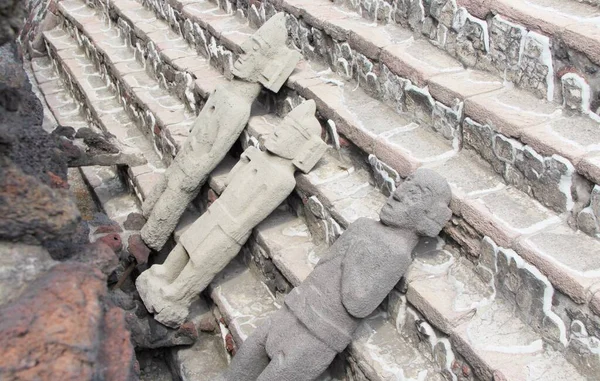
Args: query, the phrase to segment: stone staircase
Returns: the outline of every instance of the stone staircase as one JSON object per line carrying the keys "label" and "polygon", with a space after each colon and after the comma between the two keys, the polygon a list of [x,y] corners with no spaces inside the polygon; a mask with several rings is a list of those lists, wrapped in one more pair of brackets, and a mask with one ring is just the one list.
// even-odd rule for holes
{"label": "stone staircase", "polygon": [[[600,226],[600,143],[596,77],[598,58],[597,7],[566,0],[439,1],[387,1],[265,0],[261,2],[181,0],[110,0],[87,3],[77,0],[63,0],[58,6],[59,26],[43,33],[49,56],[33,59],[34,73],[59,124],[80,127],[90,123],[112,133],[124,146],[138,148],[148,163],[126,169],[133,194],[102,193],[113,173],[105,178],[90,169],[83,171],[108,213],[117,216],[126,205],[136,207],[134,196],[142,200],[180,148],[194,119],[214,87],[228,79],[241,43],[274,12],[286,12],[291,42],[305,57],[279,94],[264,92],[241,140],[242,146],[258,145],[288,111],[304,99],[315,99],[330,150],[310,175],[297,175],[297,188],[286,204],[259,226],[239,257],[212,283],[209,293],[238,345],[281,303],[282,296],[308,275],[325,249],[358,217],[374,218],[394,187],[419,166],[431,167],[447,178],[453,190],[453,218],[438,240],[422,241],[420,259],[380,309],[362,325],[358,337],[322,379],[373,380],[593,380],[600,374]],[[211,175],[209,199],[223,191],[223,177],[236,161],[230,157]],[[181,369],[191,369],[195,356],[176,356]],[[191,210],[180,223],[175,239],[196,216]],[[180,374],[182,379],[203,379],[196,376]]]}

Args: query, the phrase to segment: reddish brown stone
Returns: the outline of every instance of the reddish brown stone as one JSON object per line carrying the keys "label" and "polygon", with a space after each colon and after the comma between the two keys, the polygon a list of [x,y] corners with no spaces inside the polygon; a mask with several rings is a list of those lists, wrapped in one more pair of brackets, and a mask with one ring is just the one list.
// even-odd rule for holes
{"label": "reddish brown stone", "polygon": [[0,214],[4,218],[0,218],[0,237],[10,240],[18,239],[24,236],[36,239],[41,242],[68,235],[73,231],[80,219],[80,215],[75,204],[66,190],[52,188],[40,182],[34,177],[25,174],[14,165],[0,168]]}
{"label": "reddish brown stone", "polygon": [[107,364],[106,368],[99,370],[102,372],[101,379],[115,381],[130,381],[139,371],[139,366],[137,362],[133,346],[131,345],[130,334],[126,327],[124,316],[124,311],[117,307],[113,307],[108,310],[104,317],[104,332],[107,336],[100,349],[99,359],[100,363]]}
{"label": "reddish brown stone", "polygon": [[351,145],[351,144],[348,139],[345,138],[341,136],[339,138],[339,143],[341,147],[350,147]]}
{"label": "reddish brown stone", "polygon": [[[105,278],[100,271],[89,266],[73,262],[57,264],[43,276],[33,281],[19,299],[3,307],[0,311],[0,346],[3,350],[3,354],[0,358],[0,380],[49,380],[126,380],[134,378],[134,352],[123,324],[119,322],[118,311],[112,311],[105,316],[102,301],[107,297]],[[111,375],[119,375],[116,379]]]}
{"label": "reddish brown stone", "polygon": [[146,245],[139,234],[135,234],[130,236],[128,240],[128,250],[131,255],[135,258],[138,264],[143,264],[147,263],[149,255],[150,255],[151,251]]}
{"label": "reddish brown stone", "polygon": [[115,253],[119,252],[122,248],[122,243],[120,235],[116,233],[112,233],[104,236],[98,239],[97,242],[102,242],[109,246]]}
{"label": "reddish brown stone", "polygon": [[194,324],[192,321],[187,321],[179,327],[179,332],[180,332],[184,335],[192,337],[197,336],[198,333]]}
{"label": "reddish brown stone", "polygon": [[200,331],[207,332],[213,332],[217,329],[217,324],[215,318],[210,314],[206,314],[198,323],[197,327]]}
{"label": "reddish brown stone", "polygon": [[111,247],[101,241],[99,241],[84,246],[70,259],[87,264],[99,269],[107,276],[108,276],[118,267],[119,261],[117,256]]}
{"label": "reddish brown stone", "polygon": [[218,199],[218,195],[211,189],[209,189],[208,192],[208,201],[209,205],[211,204]]}
{"label": "reddish brown stone", "polygon": [[235,350],[235,345],[232,334],[230,333],[228,333],[225,338],[225,339],[226,350],[233,356],[235,356],[236,348]]}
{"label": "reddish brown stone", "polygon": [[69,186],[68,181],[65,180],[59,176],[49,171],[47,173],[49,177],[51,186],[52,188],[56,188],[69,189]]}

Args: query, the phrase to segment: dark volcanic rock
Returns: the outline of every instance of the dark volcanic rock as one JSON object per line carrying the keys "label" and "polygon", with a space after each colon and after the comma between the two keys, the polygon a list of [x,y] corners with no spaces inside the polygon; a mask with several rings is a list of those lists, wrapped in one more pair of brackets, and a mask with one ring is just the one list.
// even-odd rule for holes
{"label": "dark volcanic rock", "polygon": [[95,243],[86,245],[72,257],[70,259],[74,261],[88,264],[101,270],[104,275],[109,276],[117,268],[119,261],[112,248],[101,242],[95,242]]}
{"label": "dark volcanic rock", "polygon": [[50,172],[65,180],[67,179],[67,163],[56,143],[42,127],[43,109],[40,101],[31,90],[31,86],[24,71],[15,43],[8,43],[0,48],[0,129],[3,135],[10,137],[10,148],[6,155],[25,173],[33,176],[50,186]]}
{"label": "dark volcanic rock", "polygon": [[178,329],[169,328],[159,323],[148,313],[140,299],[126,293],[121,290],[113,290],[110,295],[113,303],[126,310],[125,313],[127,326],[131,333],[131,338],[133,343],[137,349],[148,349],[166,347],[170,347],[180,345],[188,345],[194,343],[198,337],[197,330],[192,322],[188,322],[184,324]]}
{"label": "dark volcanic rock", "polygon": [[144,216],[140,213],[133,212],[128,215],[126,220],[123,224],[124,229],[129,230],[141,230],[145,223],[146,223],[146,218],[145,220]]}
{"label": "dark volcanic rock", "polygon": [[74,232],[80,218],[76,205],[70,198],[68,191],[59,189],[53,189],[46,185],[41,183],[35,178],[25,174],[14,165],[10,164],[0,169],[0,217],[0,239],[15,241],[20,240],[27,243],[38,244],[48,241],[71,236]]}
{"label": "dark volcanic rock", "polygon": [[100,271],[83,264],[69,262],[58,264],[30,284],[20,298],[3,307],[0,311],[0,347],[4,350],[0,360],[0,380],[129,380],[137,378],[135,367],[135,355],[129,339],[129,332],[125,329],[122,311],[112,308],[105,309],[103,302],[107,294],[104,275]]}
{"label": "dark volcanic rock", "polygon": [[0,0],[0,46],[11,40],[16,38],[26,16],[25,7],[26,2],[22,0]]}

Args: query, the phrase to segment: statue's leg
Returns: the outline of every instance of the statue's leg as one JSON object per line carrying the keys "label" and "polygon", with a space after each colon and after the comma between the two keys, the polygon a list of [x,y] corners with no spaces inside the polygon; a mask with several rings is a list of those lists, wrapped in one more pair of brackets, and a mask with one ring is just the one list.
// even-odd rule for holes
{"label": "statue's leg", "polygon": [[229,367],[222,376],[221,380],[226,381],[255,381],[267,366],[270,361],[265,348],[266,343],[270,327],[271,318],[257,328],[243,344],[235,355]]}
{"label": "statue's leg", "polygon": [[[196,295],[203,291],[220,271],[237,255],[241,248],[241,245],[224,233],[218,225],[214,224],[210,229],[198,234],[202,235],[206,234],[206,238],[202,239],[201,243],[194,251],[189,253],[190,260],[172,283],[161,289],[163,298],[182,305],[188,305]],[[206,221],[207,224],[214,223],[211,221]],[[202,227],[207,228],[207,225]]]}
{"label": "statue's leg", "polygon": [[168,183],[169,170],[167,169],[160,178],[158,182],[152,189],[150,193],[144,200],[142,207],[142,211],[143,215],[147,218],[151,215],[151,213],[159,199],[167,187]]}
{"label": "statue's leg", "polygon": [[334,359],[337,353],[313,335],[287,308],[283,307],[277,314],[277,319],[273,320],[267,341],[266,349],[271,359],[270,363],[255,381],[279,381],[283,380],[306,381],[313,381],[325,371]]}
{"label": "statue's leg", "polygon": [[183,172],[174,170],[169,177],[168,185],[164,190],[161,196],[156,203],[151,213],[141,231],[141,235],[145,243],[150,247],[156,250],[160,250],[165,244],[177,225],[181,216],[189,204],[198,194],[202,181],[198,183],[195,189],[186,189],[184,184],[186,180]]}
{"label": "statue's leg", "polygon": [[161,288],[165,287],[176,278],[188,262],[189,258],[186,251],[183,246],[178,244],[169,254],[165,263],[158,265],[154,265],[149,269],[141,273],[136,280],[136,287],[141,298],[147,309],[150,313],[155,313],[164,303],[161,297]]}
{"label": "statue's leg", "polygon": [[160,265],[154,265],[148,270],[152,275],[163,279],[170,283],[174,281],[188,263],[189,259],[188,253],[181,244],[177,244],[168,255],[164,263]]}

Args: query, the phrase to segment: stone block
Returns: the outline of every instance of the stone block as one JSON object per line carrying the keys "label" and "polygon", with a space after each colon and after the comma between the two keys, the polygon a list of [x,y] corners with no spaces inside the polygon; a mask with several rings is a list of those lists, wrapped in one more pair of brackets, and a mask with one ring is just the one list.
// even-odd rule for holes
{"label": "stone block", "polygon": [[422,40],[412,40],[403,43],[391,45],[383,48],[380,60],[384,64],[394,73],[409,80],[416,85],[422,87],[426,85],[431,77],[443,73],[460,72],[464,70],[462,65],[426,41]]}

